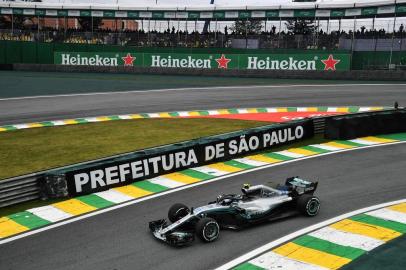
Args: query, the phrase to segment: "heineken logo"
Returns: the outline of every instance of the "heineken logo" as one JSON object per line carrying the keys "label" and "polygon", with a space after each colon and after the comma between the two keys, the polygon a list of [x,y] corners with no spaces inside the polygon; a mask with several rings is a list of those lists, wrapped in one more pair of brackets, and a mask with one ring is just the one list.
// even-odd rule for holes
{"label": "heineken logo", "polygon": [[[269,56],[264,59],[260,59],[259,57],[254,57],[248,56],[248,62],[247,69],[273,70],[317,70],[317,62],[320,57],[316,56],[311,60],[299,60],[292,57],[288,57],[288,59],[281,60],[279,59],[273,59]],[[336,70],[336,65],[341,61],[335,58],[331,53],[328,58],[320,60],[324,65],[324,70]]]}
{"label": "heineken logo", "polygon": [[316,59],[310,60],[297,60],[289,56],[287,60],[276,60],[269,57],[264,58],[266,59],[259,59],[259,57],[248,57],[248,64],[247,69],[256,69],[265,70],[263,69],[272,70],[316,70]]}
{"label": "heineken logo", "polygon": [[182,68],[197,68],[210,69],[211,67],[211,56],[205,59],[197,58],[193,57],[189,55],[181,58],[169,56],[166,57],[158,55],[153,55],[151,56],[151,60],[152,62],[151,67],[159,67]]}
{"label": "heineken logo", "polygon": [[[133,66],[134,62],[136,58],[131,55],[131,53],[127,53],[125,57],[120,58],[119,54],[108,56],[100,54],[96,54],[92,56],[83,55],[79,53],[74,54],[66,53],[61,53],[61,65],[74,65],[80,66],[78,65],[89,66],[117,66],[121,65],[128,66]],[[123,60],[119,64],[119,59]]]}

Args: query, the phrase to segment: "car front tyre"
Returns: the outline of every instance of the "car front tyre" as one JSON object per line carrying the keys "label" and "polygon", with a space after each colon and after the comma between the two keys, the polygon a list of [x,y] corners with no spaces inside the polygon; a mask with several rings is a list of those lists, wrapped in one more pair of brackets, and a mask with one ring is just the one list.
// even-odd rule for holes
{"label": "car front tyre", "polygon": [[320,199],[315,196],[306,194],[301,196],[298,199],[298,210],[303,214],[306,216],[316,216],[318,213],[320,209]]}
{"label": "car front tyre", "polygon": [[177,204],[172,205],[169,210],[168,213],[168,219],[173,223],[177,221],[186,216],[190,212],[189,208],[185,205],[180,203],[175,203]]}
{"label": "car front tyre", "polygon": [[202,241],[207,242],[212,242],[216,240],[219,236],[220,231],[220,227],[216,220],[212,218],[206,217],[199,220],[196,225],[196,233],[197,235]]}

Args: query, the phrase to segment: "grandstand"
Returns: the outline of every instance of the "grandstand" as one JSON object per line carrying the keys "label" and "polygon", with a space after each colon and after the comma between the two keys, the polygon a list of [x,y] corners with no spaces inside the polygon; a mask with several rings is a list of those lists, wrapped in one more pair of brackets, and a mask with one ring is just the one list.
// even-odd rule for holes
{"label": "grandstand", "polygon": [[16,1],[0,1],[0,40],[12,40],[16,41],[118,45],[123,46],[146,47],[224,48],[283,50],[284,49],[370,51],[406,51],[406,36],[404,26],[406,22],[406,0],[327,0],[307,1],[275,0],[271,1],[257,0],[125,0],[44,0],[40,2]]}

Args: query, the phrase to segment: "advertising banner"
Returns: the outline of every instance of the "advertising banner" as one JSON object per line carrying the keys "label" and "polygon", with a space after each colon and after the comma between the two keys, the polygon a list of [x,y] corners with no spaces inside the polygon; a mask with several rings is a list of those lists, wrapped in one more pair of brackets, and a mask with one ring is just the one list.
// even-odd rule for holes
{"label": "advertising banner", "polygon": [[54,63],[59,65],[88,66],[108,66],[112,67],[119,66],[137,67],[174,68],[201,69],[228,69],[251,70],[278,70],[323,71],[350,70],[350,55],[341,53],[314,53],[292,54],[190,54],[168,53],[148,53],[126,52],[115,53],[101,52],[55,52],[54,59]]}
{"label": "advertising banner", "polygon": [[286,124],[276,125],[253,129],[242,132],[186,142],[182,144],[146,150],[107,160],[102,162],[92,163],[68,169],[63,172],[54,172],[55,177],[59,177],[64,176],[68,187],[69,195],[74,196],[86,194],[106,190],[112,187],[126,185],[134,182],[164,174],[188,168],[199,166],[210,163],[228,160],[241,156],[312,137],[314,133],[313,121],[308,119]]}

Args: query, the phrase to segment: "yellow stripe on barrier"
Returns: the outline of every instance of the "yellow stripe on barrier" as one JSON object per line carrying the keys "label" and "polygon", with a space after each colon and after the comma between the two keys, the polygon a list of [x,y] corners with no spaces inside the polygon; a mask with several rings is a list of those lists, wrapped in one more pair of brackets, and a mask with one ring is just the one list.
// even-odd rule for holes
{"label": "yellow stripe on barrier", "polygon": [[107,117],[96,117],[97,120],[101,122],[105,121],[109,121],[112,120]]}
{"label": "yellow stripe on barrier", "polygon": [[167,112],[162,112],[164,113],[159,113],[159,117],[162,118],[171,118],[172,116]]}
{"label": "yellow stripe on barrier", "polygon": [[406,203],[403,203],[389,207],[388,208],[392,210],[404,213],[406,213]]}
{"label": "yellow stripe on barrier", "polygon": [[8,129],[0,127],[0,132],[4,131],[8,131],[6,130]]}
{"label": "yellow stripe on barrier", "polygon": [[228,110],[226,109],[219,109],[221,110],[217,110],[220,115],[229,114],[230,114]]}
{"label": "yellow stripe on barrier", "polygon": [[341,257],[324,252],[301,246],[294,243],[290,242],[275,249],[272,251],[283,256],[299,261],[327,268],[328,269],[337,269],[350,262],[350,259]]}
{"label": "yellow stripe on barrier", "polygon": [[192,112],[188,112],[189,116],[200,116],[199,112],[195,111],[190,111]]}
{"label": "yellow stripe on barrier", "polygon": [[385,109],[382,107],[371,107],[370,110],[374,110],[373,111],[377,110],[381,110]]}
{"label": "yellow stripe on barrier", "polygon": [[30,127],[28,128],[32,128],[43,127],[43,125],[39,123],[31,123],[27,125]]}
{"label": "yellow stripe on barrier", "polygon": [[230,166],[220,162],[220,163],[211,164],[209,165],[205,165],[208,167],[222,171],[229,172],[235,172],[243,170],[241,169],[236,167]]}
{"label": "yellow stripe on barrier", "polygon": [[280,160],[268,157],[264,155],[251,155],[253,156],[249,156],[246,158],[250,159],[263,162],[270,163],[277,163],[283,161],[281,160]]}
{"label": "yellow stripe on barrier", "polygon": [[349,108],[347,107],[339,107],[338,109],[337,107],[337,112],[340,112],[345,113],[349,112]]}
{"label": "yellow stripe on barrier", "polygon": [[292,149],[288,149],[287,151],[303,155],[308,156],[318,154],[318,153],[310,151],[305,149],[299,148],[290,148]]}
{"label": "yellow stripe on barrier", "polygon": [[348,145],[335,142],[329,142],[327,143],[322,143],[321,145],[331,146],[333,147],[345,149],[353,148],[356,146],[352,146]]}
{"label": "yellow stripe on barrier", "polygon": [[10,219],[6,217],[2,217],[1,219],[0,217],[0,238],[4,238],[13,235],[29,230],[27,227],[21,225]]}
{"label": "yellow stripe on barrier", "polygon": [[249,113],[256,113],[259,111],[255,108],[248,108],[247,111]]}
{"label": "yellow stripe on barrier", "polygon": [[316,107],[308,107],[307,110],[307,112],[318,112],[318,108]]}
{"label": "yellow stripe on barrier", "polygon": [[277,112],[288,112],[288,109],[285,107],[280,107],[275,109],[277,109]]}
{"label": "yellow stripe on barrier", "polygon": [[130,114],[132,115],[128,115],[133,119],[138,119],[145,118],[139,114]]}
{"label": "yellow stripe on barrier", "polygon": [[341,221],[334,224],[330,225],[330,227],[343,231],[362,235],[385,241],[385,242],[400,236],[402,234],[393,230],[375,225],[368,224],[360,222],[347,219]]}
{"label": "yellow stripe on barrier", "polygon": [[71,199],[53,204],[51,205],[67,213],[74,215],[79,215],[96,210],[96,208],[92,206],[86,204],[78,200],[74,199]]}
{"label": "yellow stripe on barrier", "polygon": [[190,184],[195,183],[200,181],[201,180],[187,175],[182,174],[178,172],[174,172],[176,173],[172,173],[164,175],[162,175],[166,178],[168,178],[174,181],[186,184]]}
{"label": "yellow stripe on barrier", "polygon": [[113,190],[120,192],[134,198],[137,198],[145,196],[152,194],[152,192],[130,185],[126,185],[128,186],[116,187],[118,188],[113,188]]}
{"label": "yellow stripe on barrier", "polygon": [[363,137],[359,139],[370,141],[372,142],[383,143],[389,143],[397,141],[395,140],[388,139],[382,138],[380,138],[372,136],[367,136],[369,137]]}
{"label": "yellow stripe on barrier", "polygon": [[77,124],[77,121],[76,121],[72,119],[70,119],[62,121],[67,125]]}

